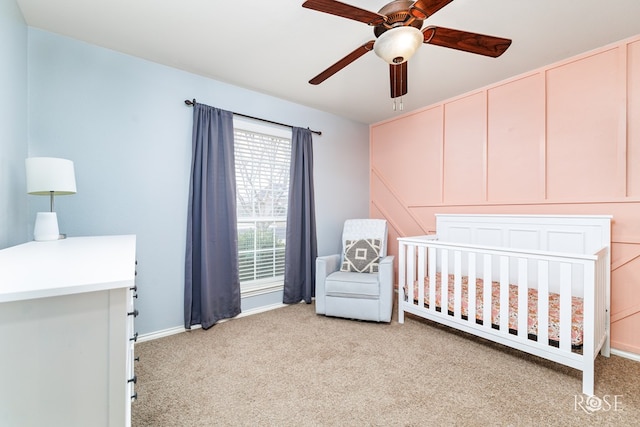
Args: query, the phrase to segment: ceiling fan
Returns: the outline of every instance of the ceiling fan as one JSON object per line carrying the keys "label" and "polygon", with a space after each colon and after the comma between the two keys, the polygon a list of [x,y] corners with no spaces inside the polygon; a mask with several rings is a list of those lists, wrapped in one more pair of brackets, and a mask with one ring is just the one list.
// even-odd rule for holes
{"label": "ceiling fan", "polygon": [[309,83],[315,85],[319,84],[362,56],[372,50],[389,64],[391,99],[407,94],[407,61],[422,43],[436,45],[491,57],[498,57],[507,50],[511,43],[510,39],[496,37],[436,26],[428,26],[422,29],[423,21],[454,0],[395,0],[385,5],[376,13],[334,0],[308,0],[303,3],[303,7],[365,23],[374,27],[375,40],[368,41],[310,80]]}

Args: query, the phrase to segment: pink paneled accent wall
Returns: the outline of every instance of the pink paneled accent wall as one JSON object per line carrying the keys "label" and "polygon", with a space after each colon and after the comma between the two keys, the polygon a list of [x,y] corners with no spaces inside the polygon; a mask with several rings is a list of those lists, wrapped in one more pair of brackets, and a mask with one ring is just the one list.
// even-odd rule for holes
{"label": "pink paneled accent wall", "polygon": [[[457,97],[371,126],[370,135],[371,167],[371,217],[388,219],[392,243],[397,237],[423,234],[435,229],[435,213],[609,214],[613,216],[612,235],[612,347],[640,355],[640,254],[640,35]],[[398,246],[391,244],[390,251],[395,254]]]}
{"label": "pink paneled accent wall", "polygon": [[608,49],[603,52],[548,69],[546,73],[546,134],[547,198],[554,201],[567,201],[604,200],[624,196],[624,174],[625,164],[619,162],[619,154],[624,148],[625,141],[621,139],[619,121],[623,98],[619,89],[625,82],[620,67],[620,49]]}
{"label": "pink paneled accent wall", "polygon": [[[441,149],[442,133],[442,108],[435,108],[412,115],[406,116],[404,120],[396,122],[391,122],[376,134],[375,138],[385,142],[378,145],[378,149],[372,152],[372,164],[379,168],[373,171],[380,178],[386,177],[386,184],[399,197],[406,203],[410,205],[418,205],[428,203],[437,203],[441,201],[441,195],[440,188],[435,186],[439,181],[442,169]],[[412,188],[405,188],[405,182],[415,180],[430,184],[418,191]],[[396,169],[398,164],[406,165],[403,169]],[[409,132],[404,132],[405,128],[413,130]],[[401,134],[403,138],[396,138]],[[416,129],[422,129],[419,133]]]}
{"label": "pink paneled accent wall", "polygon": [[[488,101],[487,122],[488,141],[487,166],[487,200],[495,203],[537,200],[545,197],[545,133],[544,74],[538,73],[508,83],[496,86],[487,90]],[[509,163],[503,160],[510,159]]]}
{"label": "pink paneled accent wall", "polygon": [[640,40],[627,45],[627,91],[628,95],[627,102],[627,130],[628,134],[627,147],[627,195],[640,198],[640,169],[636,166],[640,164],[640,79],[636,76],[640,75]]}
{"label": "pink paneled accent wall", "polygon": [[444,139],[449,142],[444,145],[443,192],[443,203],[457,203],[480,202],[486,199],[486,192],[484,162],[477,160],[486,158],[486,109],[486,94],[482,92],[472,94],[452,101],[444,105]]}

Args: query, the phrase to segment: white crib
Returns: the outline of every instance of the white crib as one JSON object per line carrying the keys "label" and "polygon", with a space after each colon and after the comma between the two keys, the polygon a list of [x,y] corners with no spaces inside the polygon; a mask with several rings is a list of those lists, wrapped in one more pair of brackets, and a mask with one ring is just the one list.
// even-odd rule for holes
{"label": "white crib", "polygon": [[610,311],[610,266],[611,216],[494,215],[440,215],[436,216],[436,235],[399,238],[398,269],[398,321],[403,324],[405,313],[410,313],[582,371],[583,375],[582,393],[594,395],[594,361],[598,353],[608,357],[610,350],[609,315]]}

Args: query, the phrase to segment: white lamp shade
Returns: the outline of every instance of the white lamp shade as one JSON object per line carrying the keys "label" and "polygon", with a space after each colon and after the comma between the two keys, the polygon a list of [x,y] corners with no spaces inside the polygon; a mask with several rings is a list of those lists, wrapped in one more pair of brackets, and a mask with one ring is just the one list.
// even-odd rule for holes
{"label": "white lamp shade", "polygon": [[25,160],[26,167],[27,189],[28,193],[34,195],[51,195],[51,191],[55,195],[68,195],[76,193],[76,185],[73,161],[64,159],[47,157],[32,157]]}
{"label": "white lamp shade", "polygon": [[406,62],[414,54],[417,49],[424,41],[424,35],[418,28],[411,26],[404,26],[390,29],[385,32],[378,37],[374,44],[374,52],[387,63],[392,64],[400,64]]}

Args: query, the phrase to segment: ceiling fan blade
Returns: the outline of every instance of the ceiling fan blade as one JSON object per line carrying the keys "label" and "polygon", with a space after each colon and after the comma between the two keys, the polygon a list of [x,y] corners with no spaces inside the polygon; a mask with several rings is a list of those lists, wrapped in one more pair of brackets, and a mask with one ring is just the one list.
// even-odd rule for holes
{"label": "ceiling fan blade", "polygon": [[427,18],[435,13],[454,0],[418,0],[413,4],[409,10],[410,14],[417,19],[423,20]]}
{"label": "ceiling fan blade", "polygon": [[512,41],[508,39],[474,33],[441,27],[430,26],[422,30],[424,35],[424,43],[431,44],[473,53],[493,57],[497,57],[504,53],[510,45]]}
{"label": "ceiling fan blade", "polygon": [[309,83],[315,85],[319,84],[362,56],[373,49],[374,41],[369,41],[356,49],[322,72],[310,80]]}
{"label": "ceiling fan blade", "polygon": [[387,20],[386,16],[334,0],[307,0],[301,5],[303,7],[354,20],[362,22],[373,26],[381,24]]}
{"label": "ceiling fan blade", "polygon": [[407,63],[406,61],[400,64],[390,64],[389,68],[390,74],[390,80],[391,98],[396,98],[405,95],[407,92]]}

